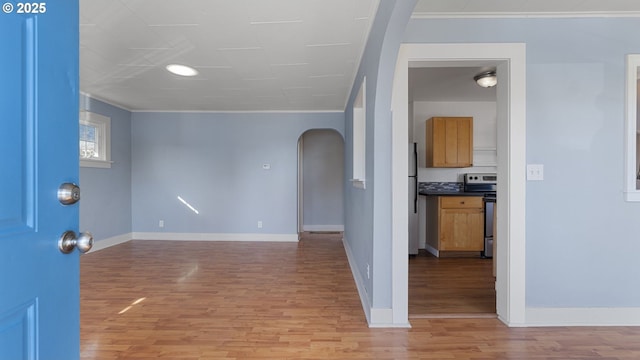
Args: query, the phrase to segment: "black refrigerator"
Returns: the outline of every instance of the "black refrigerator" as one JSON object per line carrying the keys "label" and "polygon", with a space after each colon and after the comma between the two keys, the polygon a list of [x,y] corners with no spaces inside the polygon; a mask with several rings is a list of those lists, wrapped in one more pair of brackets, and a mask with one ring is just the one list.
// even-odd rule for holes
{"label": "black refrigerator", "polygon": [[409,225],[408,234],[409,239],[408,244],[409,248],[408,251],[409,255],[418,255],[419,237],[419,228],[418,205],[418,162],[417,143],[409,143],[408,150],[409,165],[408,184],[408,227]]}

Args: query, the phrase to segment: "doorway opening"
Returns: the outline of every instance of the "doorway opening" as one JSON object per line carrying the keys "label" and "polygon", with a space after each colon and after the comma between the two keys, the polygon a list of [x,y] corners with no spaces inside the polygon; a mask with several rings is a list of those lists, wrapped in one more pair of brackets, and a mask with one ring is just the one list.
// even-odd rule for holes
{"label": "doorway opening", "polygon": [[344,232],[343,189],[344,185],[344,139],[337,131],[330,129],[311,129],[301,135],[298,141],[298,227],[299,239],[303,233],[322,234],[332,234]]}
{"label": "doorway opening", "polygon": [[496,312],[499,319],[510,326],[525,325],[525,291],[526,287],[525,266],[525,215],[526,115],[525,109],[526,99],[526,49],[525,44],[476,44],[401,44],[394,77],[392,105],[393,117],[393,188],[393,239],[392,310],[394,322],[400,324],[408,321],[408,231],[407,196],[408,192],[406,176],[408,170],[406,148],[409,118],[408,79],[408,69],[412,67],[437,66],[448,62],[465,61],[495,62],[498,77],[503,85],[497,88],[497,190],[499,197],[496,208],[497,212],[496,259]]}
{"label": "doorway opening", "polygon": [[[495,87],[479,87],[473,79],[478,74],[497,69],[498,62],[459,60],[438,63],[419,63],[416,68],[409,62],[409,120],[408,128],[409,141],[416,143],[418,150],[418,179],[425,189],[461,189],[465,174],[497,174],[497,96]],[[484,243],[493,222],[493,202],[484,202],[483,192],[478,192],[475,196],[463,199],[475,202],[475,207],[461,210],[438,210],[439,201],[454,201],[463,198],[455,197],[419,196],[418,219],[409,229],[417,254],[409,259],[409,318],[460,318],[496,317],[495,281],[493,267],[495,259],[489,251],[479,249]],[[432,147],[434,139],[425,135],[429,118],[439,118],[453,120],[470,118],[472,138],[467,136],[467,150],[472,154],[470,163],[456,167],[427,167],[428,149]],[[438,244],[438,226],[445,223],[460,231],[457,239],[465,238],[465,244],[458,246],[462,251],[444,251]],[[490,226],[484,228],[488,219]],[[451,232],[442,229],[442,234]]]}

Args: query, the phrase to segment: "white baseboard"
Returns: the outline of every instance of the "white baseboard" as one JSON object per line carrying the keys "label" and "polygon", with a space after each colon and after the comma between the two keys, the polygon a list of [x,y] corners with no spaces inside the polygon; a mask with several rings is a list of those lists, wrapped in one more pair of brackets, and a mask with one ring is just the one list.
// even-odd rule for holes
{"label": "white baseboard", "polygon": [[524,326],[628,326],[640,326],[640,308],[636,307],[630,308],[617,308],[598,307],[594,308],[526,308],[526,320]]}
{"label": "white baseboard", "polygon": [[371,320],[368,327],[374,328],[389,327],[389,324],[392,324],[393,320],[393,312],[391,308],[371,308]]}
{"label": "white baseboard", "polygon": [[298,242],[298,234],[273,234],[251,233],[178,233],[156,232],[134,232],[132,236],[134,240],[159,240],[182,241],[236,241],[259,242]]}
{"label": "white baseboard", "polygon": [[303,231],[310,231],[327,232],[331,231],[342,232],[344,231],[344,225],[303,225]]}
{"label": "white baseboard", "polygon": [[364,281],[360,273],[357,269],[355,259],[347,241],[343,237],[343,243],[350,267],[358,292],[365,315],[369,328],[409,328],[411,327],[409,323],[403,323],[401,324],[393,323],[393,309],[389,308],[376,308],[372,307],[369,301]]}
{"label": "white baseboard", "polygon": [[356,266],[356,263],[349,245],[347,241],[343,238],[343,246],[344,246],[348,261],[357,289],[365,315],[368,324],[371,326],[371,306],[368,297],[365,285],[361,275]]}
{"label": "white baseboard", "polygon": [[411,326],[408,322],[404,323],[393,323],[393,308],[371,308],[371,321],[369,324],[369,328],[411,328]]}
{"label": "white baseboard", "polygon": [[120,235],[100,240],[94,241],[94,244],[89,252],[93,252],[97,251],[126,242],[132,240],[132,233],[128,233]]}
{"label": "white baseboard", "polygon": [[266,242],[298,242],[298,234],[230,234],[208,233],[163,233],[141,232],[133,232],[95,241],[92,248],[89,252],[93,252],[97,251],[133,240],[160,240],[183,241],[233,241]]}
{"label": "white baseboard", "polygon": [[425,250],[430,253],[436,257],[439,257],[439,251],[433,247],[427,244],[425,246]]}

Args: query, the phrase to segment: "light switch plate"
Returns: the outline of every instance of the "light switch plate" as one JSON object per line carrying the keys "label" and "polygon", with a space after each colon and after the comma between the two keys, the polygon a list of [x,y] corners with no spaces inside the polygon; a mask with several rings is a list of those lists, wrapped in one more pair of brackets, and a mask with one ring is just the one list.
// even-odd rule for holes
{"label": "light switch plate", "polygon": [[265,164],[262,164],[262,168],[265,170],[269,170],[271,169],[271,165],[267,163],[263,163]]}
{"label": "light switch plate", "polygon": [[542,164],[528,164],[527,167],[527,180],[530,181],[540,181],[544,180],[544,165]]}

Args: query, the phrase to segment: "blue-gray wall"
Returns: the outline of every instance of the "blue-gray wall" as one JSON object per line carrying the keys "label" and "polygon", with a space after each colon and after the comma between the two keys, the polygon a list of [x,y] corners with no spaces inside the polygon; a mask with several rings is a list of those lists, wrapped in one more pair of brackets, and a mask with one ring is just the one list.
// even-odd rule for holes
{"label": "blue-gray wall", "polygon": [[[305,131],[316,128],[332,129],[344,133],[344,113],[196,113],[138,112],[132,114],[132,190],[133,228],[135,232],[214,233],[297,234],[297,172],[298,140]],[[197,215],[178,200],[178,195],[199,211]],[[158,228],[159,220],[164,220],[165,228]],[[263,164],[270,164],[271,170],[263,170]],[[263,221],[263,228],[258,230],[257,221]]]}
{"label": "blue-gray wall", "polygon": [[[374,308],[391,308],[392,290],[391,182],[391,97],[393,78],[398,51],[406,25],[415,4],[415,0],[381,0],[378,9],[345,113],[345,145],[346,177],[352,178],[353,141],[353,103],[362,82],[366,77],[366,189],[355,188],[348,184],[345,189],[345,240],[352,252],[355,265],[363,281],[370,306]],[[367,279],[367,267],[372,275]]]}
{"label": "blue-gray wall", "polygon": [[511,42],[526,43],[527,59],[527,162],[545,164],[545,181],[527,183],[526,232],[526,306],[532,307],[640,307],[640,260],[640,204],[625,202],[623,198],[623,168],[625,53],[640,53],[640,18],[563,18],[559,19],[503,19],[411,20],[403,42],[410,43],[491,43]]}
{"label": "blue-gray wall", "polygon": [[111,155],[113,163],[111,168],[104,169],[100,168],[80,167],[80,184],[81,190],[80,213],[80,231],[91,231],[97,241],[116,236],[132,233],[131,188],[131,112],[82,95],[80,101],[80,109],[92,112],[111,118]]}

